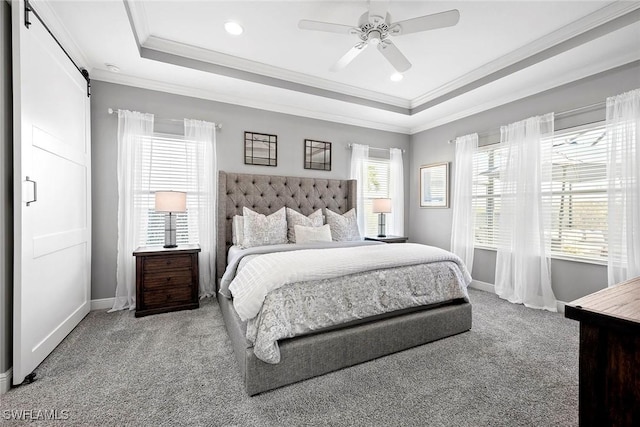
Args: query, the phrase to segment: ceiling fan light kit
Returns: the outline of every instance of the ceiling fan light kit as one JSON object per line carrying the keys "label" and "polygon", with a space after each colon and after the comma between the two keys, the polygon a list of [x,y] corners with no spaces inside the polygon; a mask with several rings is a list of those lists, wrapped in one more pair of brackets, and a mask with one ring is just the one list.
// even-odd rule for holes
{"label": "ceiling fan light kit", "polygon": [[243,33],[243,28],[241,25],[236,22],[232,21],[227,21],[224,25],[226,32],[232,35],[239,35]]}
{"label": "ceiling fan light kit", "polygon": [[361,53],[370,44],[376,47],[400,75],[412,67],[410,62],[390,39],[392,37],[435,29],[453,26],[458,23],[460,14],[458,10],[453,10],[427,15],[393,23],[390,15],[387,11],[388,2],[369,2],[369,11],[360,16],[357,27],[352,27],[347,25],[306,20],[300,20],[298,25],[299,29],[354,35],[361,40],[353,47],[330,68],[331,72],[343,69]]}

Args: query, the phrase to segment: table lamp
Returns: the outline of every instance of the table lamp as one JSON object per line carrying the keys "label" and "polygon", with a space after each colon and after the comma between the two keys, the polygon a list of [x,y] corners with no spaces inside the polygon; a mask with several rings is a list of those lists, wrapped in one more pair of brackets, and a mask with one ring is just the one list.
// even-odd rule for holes
{"label": "table lamp", "polygon": [[373,199],[373,205],[372,209],[373,213],[378,213],[379,215],[378,227],[379,227],[378,233],[378,237],[386,237],[385,213],[391,213],[391,199],[385,198],[379,199]]}
{"label": "table lamp", "polygon": [[173,248],[177,247],[176,240],[176,215],[173,213],[186,212],[186,193],[177,191],[155,191],[155,212],[166,212],[165,221],[165,243],[164,248]]}

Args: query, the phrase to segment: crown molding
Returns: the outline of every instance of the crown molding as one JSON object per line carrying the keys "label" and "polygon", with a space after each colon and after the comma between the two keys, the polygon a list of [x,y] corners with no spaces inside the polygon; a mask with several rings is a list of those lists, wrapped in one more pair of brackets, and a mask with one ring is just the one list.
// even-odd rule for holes
{"label": "crown molding", "polygon": [[62,21],[55,12],[49,1],[35,0],[31,0],[30,2],[35,8],[38,14],[46,24],[47,26],[74,61],[80,68],[90,69],[91,65],[87,57],[74,40],[65,26]]}
{"label": "crown molding", "polygon": [[518,92],[511,93],[505,97],[494,99],[488,102],[442,117],[419,126],[410,128],[409,134],[413,135],[423,131],[435,128],[442,125],[474,115],[540,93],[603,72],[640,60],[640,52],[633,52],[629,54],[615,58],[608,61],[594,63],[589,67],[585,67],[570,73],[566,73],[554,80],[548,81],[538,85],[528,87]]}
{"label": "crown molding", "polygon": [[634,11],[640,8],[640,2],[617,1],[598,10],[528,44],[480,67],[434,90],[420,96],[411,101],[411,109],[416,108],[423,104],[448,94],[455,90],[477,81],[492,74],[526,59],[534,55],[551,48],[609,22]]}
{"label": "crown molding", "polygon": [[402,98],[352,86],[309,75],[230,55],[211,50],[158,37],[150,34],[141,47],[182,57],[219,65],[260,75],[274,78],[360,98],[408,109],[411,104],[409,100]]}
{"label": "crown molding", "polygon": [[235,95],[223,95],[215,91],[163,82],[124,74],[117,74],[101,69],[93,68],[92,73],[92,80],[107,82],[179,95],[202,99],[274,112],[308,118],[391,132],[404,134],[408,134],[411,130],[407,127],[355,118],[337,114],[333,114],[303,109],[297,106],[260,101]]}
{"label": "crown molding", "polygon": [[129,13],[130,21],[137,43],[141,45],[146,42],[151,35],[148,24],[147,13],[143,1],[137,1],[123,0],[125,5],[125,9],[127,9]]}

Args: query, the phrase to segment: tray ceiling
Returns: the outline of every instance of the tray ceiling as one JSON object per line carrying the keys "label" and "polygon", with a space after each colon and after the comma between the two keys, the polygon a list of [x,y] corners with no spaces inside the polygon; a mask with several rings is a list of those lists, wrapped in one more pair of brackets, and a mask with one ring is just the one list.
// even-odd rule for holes
{"label": "tray ceiling", "polygon": [[[92,72],[92,78],[310,117],[406,133],[413,133],[640,59],[640,3],[596,1],[498,1],[437,2],[427,1],[390,1],[388,9],[393,21],[454,9],[461,11],[457,26],[395,37],[393,41],[413,65],[399,83],[389,80],[394,68],[374,49],[368,48],[343,70],[334,73],[328,69],[357,42],[357,36],[300,30],[297,25],[300,18],[354,25],[367,9],[367,1],[113,1],[34,1],[34,6],[69,46],[73,56]],[[225,21],[240,22],[245,32],[234,37],[223,30]],[[119,66],[119,74],[108,71],[106,63]]]}

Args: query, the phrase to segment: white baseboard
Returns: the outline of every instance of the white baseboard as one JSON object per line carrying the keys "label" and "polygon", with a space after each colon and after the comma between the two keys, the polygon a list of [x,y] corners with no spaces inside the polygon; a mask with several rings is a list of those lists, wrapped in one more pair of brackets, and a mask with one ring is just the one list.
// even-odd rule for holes
{"label": "white baseboard", "polygon": [[5,393],[10,389],[12,380],[12,368],[9,368],[6,372],[2,373],[0,373],[0,395],[4,394]]}
{"label": "white baseboard", "polygon": [[565,306],[567,303],[563,301],[557,300],[556,302],[557,308],[557,312],[560,313],[564,314],[565,312]]}
{"label": "white baseboard", "polygon": [[491,293],[495,294],[495,286],[492,284],[485,282],[473,279],[469,287]]}
{"label": "white baseboard", "polygon": [[[495,294],[495,286],[492,284],[474,279],[468,287]],[[565,308],[566,302],[558,300],[557,299],[556,303],[557,313],[565,313]]]}
{"label": "white baseboard", "polygon": [[97,310],[108,310],[112,308],[113,307],[114,299],[116,298],[103,298],[105,299],[101,299],[91,300],[91,306],[90,310],[92,311]]}

